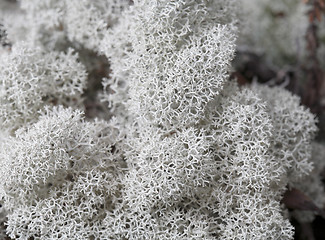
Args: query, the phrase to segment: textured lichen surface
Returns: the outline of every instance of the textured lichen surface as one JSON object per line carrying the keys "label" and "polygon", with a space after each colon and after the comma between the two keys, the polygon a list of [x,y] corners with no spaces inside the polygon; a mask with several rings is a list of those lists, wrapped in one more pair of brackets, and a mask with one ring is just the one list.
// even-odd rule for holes
{"label": "textured lichen surface", "polygon": [[[280,201],[287,188],[308,177],[313,169],[311,161],[311,143],[316,131],[314,115],[300,105],[300,99],[282,88],[257,85],[239,87],[235,80],[230,80],[231,64],[235,52],[240,8],[236,0],[126,1],[64,1],[22,1],[17,4],[10,2],[2,3],[1,30],[10,44],[0,48],[0,185],[2,234],[14,239],[190,239],[293,239],[294,230]],[[87,114],[90,87],[98,108],[94,113],[95,118],[90,118]],[[102,90],[89,85],[95,76],[102,76],[109,72],[102,80]],[[103,58],[109,62],[110,70],[106,62],[98,63]],[[310,192],[316,195],[322,188]]]}

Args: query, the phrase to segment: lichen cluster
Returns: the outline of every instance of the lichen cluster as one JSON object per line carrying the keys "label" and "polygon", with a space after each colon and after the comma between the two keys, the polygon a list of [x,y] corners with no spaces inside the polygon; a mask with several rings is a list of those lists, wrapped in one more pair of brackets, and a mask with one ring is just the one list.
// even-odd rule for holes
{"label": "lichen cluster", "polygon": [[[2,23],[12,47],[2,46],[0,53],[0,124],[0,175],[1,221],[5,226],[3,234],[15,239],[188,239],[293,239],[293,229],[280,203],[285,190],[307,177],[313,169],[310,159],[312,150],[311,143],[316,131],[315,118],[307,109],[301,106],[298,98],[282,88],[257,85],[239,87],[236,82],[229,77],[238,34],[238,2],[234,0],[209,0],[151,1],[147,0],[123,1],[64,1],[22,1],[20,5],[4,2]],[[86,57],[104,55],[110,63],[111,74],[102,80],[102,90],[97,97],[104,102],[111,112],[103,120],[86,118],[84,105],[93,62]],[[21,33],[27,33],[24,43]],[[99,112],[98,118],[106,113]]]}

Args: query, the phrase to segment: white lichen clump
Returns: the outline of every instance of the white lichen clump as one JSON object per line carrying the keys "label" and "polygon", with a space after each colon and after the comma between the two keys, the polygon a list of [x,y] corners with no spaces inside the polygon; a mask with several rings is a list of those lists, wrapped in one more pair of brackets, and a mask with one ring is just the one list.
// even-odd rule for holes
{"label": "white lichen clump", "polygon": [[[36,17],[32,14],[39,13],[36,23],[10,22],[18,9],[5,11],[4,27],[13,26],[7,32],[13,46],[1,52],[0,81],[1,120],[0,143],[0,180],[1,218],[7,235],[14,239],[178,239],[293,239],[293,228],[283,212],[280,202],[286,189],[307,177],[313,169],[309,160],[311,156],[311,143],[316,131],[314,116],[299,103],[299,98],[282,89],[263,86],[240,87],[228,78],[236,45],[238,4],[236,0],[228,0],[134,1],[130,7],[128,1],[22,1],[20,3],[27,20]],[[107,102],[113,116],[109,120],[85,119],[82,103],[88,80],[86,68],[78,59],[78,50],[85,56],[84,48],[106,56],[111,65],[112,72],[109,78],[104,78],[101,99]],[[20,43],[18,29],[28,29],[32,28],[26,43]]]}
{"label": "white lichen clump", "polygon": [[251,49],[257,53],[264,55],[267,61],[277,67],[284,67],[284,64],[294,64],[302,60],[306,53],[306,45],[305,36],[308,25],[308,15],[307,17],[308,8],[307,4],[302,1],[282,0],[283,1],[261,0],[242,0],[241,5],[242,9],[241,16],[243,22],[242,29],[238,42],[239,46]]}
{"label": "white lichen clump", "polygon": [[5,16],[4,20],[4,24],[7,28],[9,37],[14,43],[21,40],[28,41],[31,45],[44,47],[52,50],[56,48],[61,48],[67,44],[71,44],[77,47],[84,47],[96,51],[104,34],[108,27],[114,25],[122,11],[129,6],[129,0],[119,0],[105,1],[101,0],[97,1],[87,0],[78,1],[74,0],[47,0],[43,1],[33,0],[21,0],[18,7],[14,8],[11,4],[7,3],[8,7],[11,11],[2,10]]}
{"label": "white lichen clump", "polygon": [[[244,50],[248,50],[263,56],[270,66],[277,68],[284,68],[290,65],[296,65],[308,60],[308,50],[309,48],[307,40],[308,36],[307,32],[310,27],[310,11],[313,6],[306,1],[300,1],[284,0],[280,1],[266,0],[241,0],[242,12],[239,14],[242,21],[241,29],[237,43],[240,49]],[[315,16],[315,20],[313,24],[317,29],[317,33],[319,42],[317,53],[318,59],[322,68],[325,68],[325,23],[322,18],[318,21],[319,16]]]}
{"label": "white lichen clump", "polygon": [[[312,156],[311,161],[313,165],[313,170],[311,174],[297,182],[295,182],[293,186],[300,190],[302,192],[308,197],[313,200],[315,206],[321,209],[325,206],[325,199],[324,188],[321,176],[323,171],[325,167],[325,163],[324,159],[325,155],[325,147],[323,143],[312,142]],[[299,211],[295,210],[292,215],[299,221],[308,223],[312,222],[315,218],[315,213],[310,211]]]}
{"label": "white lichen clump", "polygon": [[118,137],[118,130],[111,124],[99,121],[91,122],[85,122],[79,110],[65,109],[61,106],[51,109],[47,108],[38,121],[27,128],[21,128],[16,132],[17,138],[9,137],[1,146],[1,192],[5,207],[8,212],[7,231],[12,238],[25,239],[32,237],[39,239],[82,239],[101,238],[106,235],[102,233],[107,227],[104,220],[114,208],[116,203],[120,201],[121,175],[123,166],[117,154],[112,153],[112,149]]}
{"label": "white lichen clump", "polygon": [[36,48],[31,48],[23,44],[16,44],[10,53],[2,55],[0,61],[0,93],[0,102],[1,106],[0,113],[0,124],[5,128],[9,128],[14,130],[28,122],[35,121],[37,113],[44,105],[59,104],[67,106],[81,106],[82,102],[81,94],[86,86],[86,74],[85,67],[77,61],[77,55],[73,53],[73,49],[69,49],[67,53],[59,52],[44,52],[40,49]]}

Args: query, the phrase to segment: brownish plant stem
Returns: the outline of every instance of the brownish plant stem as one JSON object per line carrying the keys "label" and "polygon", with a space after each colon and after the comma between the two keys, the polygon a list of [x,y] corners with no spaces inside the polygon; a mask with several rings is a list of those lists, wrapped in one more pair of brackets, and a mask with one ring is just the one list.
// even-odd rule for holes
{"label": "brownish plant stem", "polygon": [[322,108],[320,101],[322,97],[322,93],[321,90],[323,86],[324,82],[324,72],[321,68],[319,63],[318,54],[319,43],[318,32],[318,24],[321,20],[324,13],[325,1],[323,0],[309,0],[305,2],[311,6],[311,7],[308,13],[309,19],[309,25],[307,29],[306,36],[307,47],[308,55],[306,63],[304,69],[306,72],[306,81],[304,89],[302,98],[303,100],[303,104],[309,107],[311,111],[317,114],[321,114]]}

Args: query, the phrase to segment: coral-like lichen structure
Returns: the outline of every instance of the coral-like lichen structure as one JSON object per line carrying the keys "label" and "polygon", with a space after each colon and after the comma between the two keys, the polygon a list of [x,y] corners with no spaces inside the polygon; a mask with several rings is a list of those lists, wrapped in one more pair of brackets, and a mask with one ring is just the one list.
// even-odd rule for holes
{"label": "coral-like lichen structure", "polygon": [[[8,2],[4,5],[1,29],[12,46],[2,46],[0,53],[0,123],[0,207],[1,235],[16,239],[151,239],[156,240],[223,239],[293,239],[294,230],[280,202],[286,190],[306,178],[314,170],[311,161],[312,143],[316,130],[314,115],[300,105],[299,98],[281,88],[258,85],[240,86],[229,78],[238,32],[238,2],[234,0],[157,0],[111,1],[99,0],[22,1],[17,5]],[[111,114],[104,120],[86,118],[83,103],[89,82],[89,57],[103,55],[108,59],[111,69],[110,75],[102,80],[103,90],[99,96],[107,105]],[[22,43],[21,34],[26,31],[26,41]],[[12,20],[20,12],[17,22]],[[81,62],[78,53],[84,57]]]}

